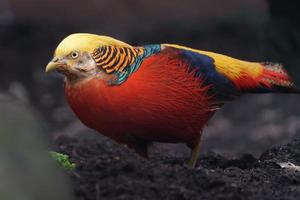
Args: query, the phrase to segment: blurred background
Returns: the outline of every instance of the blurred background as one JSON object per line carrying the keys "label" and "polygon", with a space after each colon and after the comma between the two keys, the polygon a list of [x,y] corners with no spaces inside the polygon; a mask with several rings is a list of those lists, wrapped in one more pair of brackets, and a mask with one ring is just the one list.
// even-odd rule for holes
{"label": "blurred background", "polygon": [[[140,45],[154,43],[175,43],[200,49],[212,51],[251,61],[264,61],[281,62],[289,69],[296,81],[300,83],[299,71],[300,63],[300,18],[296,1],[292,0],[288,3],[278,0],[191,0],[187,1],[177,0],[113,0],[109,1],[97,0],[76,1],[72,0],[0,0],[0,89],[5,96],[12,96],[38,113],[39,120],[44,121],[47,131],[39,134],[49,135],[52,139],[64,134],[73,137],[83,134],[96,135],[95,132],[83,126],[74,116],[65,102],[63,92],[63,79],[59,74],[48,75],[44,73],[45,66],[52,56],[55,48],[60,41],[70,33],[79,32],[87,32],[111,36],[135,45]],[[300,96],[292,95],[247,95],[234,102],[226,104],[224,109],[217,113],[205,130],[203,146],[203,151],[213,151],[235,156],[245,153],[251,153],[258,155],[271,146],[285,143],[300,132]],[[102,139],[100,134],[96,137]]]}

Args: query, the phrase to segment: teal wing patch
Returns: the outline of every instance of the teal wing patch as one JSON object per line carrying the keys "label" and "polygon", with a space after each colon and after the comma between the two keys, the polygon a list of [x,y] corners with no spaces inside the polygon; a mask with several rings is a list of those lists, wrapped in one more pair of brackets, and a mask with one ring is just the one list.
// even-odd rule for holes
{"label": "teal wing patch", "polygon": [[112,83],[113,85],[117,85],[121,84],[126,81],[128,77],[138,69],[145,58],[154,54],[160,52],[161,48],[160,45],[149,45],[141,47],[124,47],[108,46],[104,46],[95,50],[92,54],[93,59],[96,61],[98,67],[102,69],[107,73],[113,73],[116,75],[116,79]]}

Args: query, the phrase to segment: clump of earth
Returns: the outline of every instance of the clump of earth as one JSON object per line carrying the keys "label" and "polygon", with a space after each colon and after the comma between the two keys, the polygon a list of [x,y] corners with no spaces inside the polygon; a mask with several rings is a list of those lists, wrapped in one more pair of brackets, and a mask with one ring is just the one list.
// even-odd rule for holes
{"label": "clump of earth", "polygon": [[296,138],[286,145],[272,148],[262,153],[259,157],[255,157],[250,154],[246,154],[237,158],[227,157],[214,153],[205,153],[201,155],[197,167],[194,169],[188,168],[185,163],[189,160],[187,156],[177,156],[165,155],[157,152],[152,154],[149,160],[142,159],[133,152],[125,147],[114,143],[111,140],[100,137],[89,137],[85,136],[76,138],[65,136],[58,137],[55,141],[55,150],[70,155],[71,159],[76,165],[76,169],[68,172],[73,182],[73,187],[76,197],[81,200],[118,199],[134,199],[138,200],[145,199],[203,199],[268,199],[272,200],[277,199],[299,199],[300,193],[300,146],[300,138]]}

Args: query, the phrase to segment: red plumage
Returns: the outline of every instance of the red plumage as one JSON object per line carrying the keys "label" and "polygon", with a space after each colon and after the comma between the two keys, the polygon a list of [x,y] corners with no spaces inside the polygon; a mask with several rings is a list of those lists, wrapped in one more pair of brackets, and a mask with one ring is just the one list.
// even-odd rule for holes
{"label": "red plumage", "polygon": [[95,78],[82,82],[73,84],[67,82],[65,88],[65,93],[69,104],[79,119],[87,126],[94,129],[107,136],[112,138],[120,143],[124,143],[131,147],[136,149],[138,153],[146,156],[145,146],[153,141],[168,142],[182,142],[186,143],[192,147],[199,141],[202,129],[212,115],[211,97],[207,94],[209,87],[203,85],[202,81],[199,77],[195,77],[193,72],[188,72],[189,63],[186,63],[175,54],[165,51],[145,59],[140,67],[127,81],[120,85],[116,86],[107,85],[107,82]]}
{"label": "red plumage", "polygon": [[249,76],[249,74],[242,74],[234,80],[235,85],[239,90],[244,91],[249,91],[253,90],[253,89],[257,91],[261,90],[265,92],[269,90],[269,91],[276,92],[281,92],[283,91],[288,92],[288,91],[297,93],[298,91],[286,70],[279,64],[273,63],[261,63],[262,70],[258,77]]}

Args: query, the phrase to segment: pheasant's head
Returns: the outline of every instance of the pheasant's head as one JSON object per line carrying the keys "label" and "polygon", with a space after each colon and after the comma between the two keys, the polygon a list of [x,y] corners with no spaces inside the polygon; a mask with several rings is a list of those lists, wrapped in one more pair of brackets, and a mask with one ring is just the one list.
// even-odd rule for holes
{"label": "pheasant's head", "polygon": [[73,34],[65,38],[58,46],[55,51],[53,59],[49,62],[46,68],[46,72],[54,71],[55,70],[65,75],[69,79],[75,80],[76,79],[88,77],[96,73],[100,70],[97,66],[92,54],[98,48],[111,45],[114,46],[121,46],[125,47],[130,45],[125,43],[107,36],[101,36],[92,34],[80,33],[76,33],[78,34]]}

